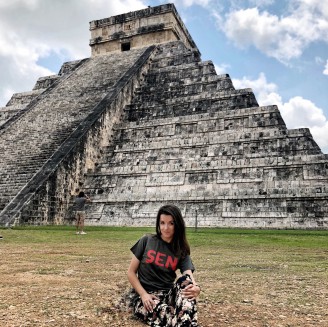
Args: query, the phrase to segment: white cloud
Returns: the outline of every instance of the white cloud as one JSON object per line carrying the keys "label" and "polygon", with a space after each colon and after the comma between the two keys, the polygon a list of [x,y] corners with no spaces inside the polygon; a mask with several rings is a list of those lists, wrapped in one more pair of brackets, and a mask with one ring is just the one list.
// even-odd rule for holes
{"label": "white cloud", "polygon": [[324,75],[328,75],[328,60],[327,60],[324,71],[323,72]]}
{"label": "white cloud", "polygon": [[246,47],[253,46],[270,57],[273,57],[282,62],[286,62],[301,55],[306,47],[311,43],[319,41],[328,42],[328,3],[324,1],[310,0],[294,0],[291,5],[292,10],[284,16],[279,16],[271,14],[266,11],[260,12],[257,7],[237,10],[229,12],[223,20],[221,16],[218,21],[219,27],[224,31],[227,37],[240,47]]}
{"label": "white cloud", "polygon": [[311,101],[298,96],[292,98],[286,103],[284,103],[281,109],[284,117],[289,123],[293,127],[311,127],[315,126],[319,127],[323,127],[327,121],[323,113],[322,109],[319,108]]}
{"label": "white cloud", "polygon": [[264,7],[270,5],[274,3],[274,0],[250,0],[250,2],[253,6],[254,5],[258,7],[262,7],[262,6]]}
{"label": "white cloud", "polygon": [[44,76],[55,73],[39,65],[38,61],[52,54],[57,56],[65,61],[85,58],[90,56],[89,40],[90,38],[89,21],[144,8],[147,6],[140,0],[122,0],[118,1],[96,0],[68,0],[64,1],[42,0],[12,0],[10,1],[0,1],[0,66],[1,70],[0,79],[0,106],[4,106],[9,99],[13,89],[17,92],[28,91],[32,89],[38,77]]}
{"label": "white cloud", "polygon": [[264,73],[260,73],[258,79],[255,80],[251,80],[245,77],[241,80],[235,79],[232,80],[234,85],[236,89],[247,88],[252,88],[256,96],[258,103],[262,106],[270,105],[274,105],[281,106],[282,102],[281,96],[277,92],[278,88],[276,84],[267,82],[266,77]]}
{"label": "white cloud", "polygon": [[230,65],[223,63],[219,65],[215,64],[215,66],[214,64],[216,72],[218,75],[223,74],[227,74],[228,72],[229,67],[230,69]]}
{"label": "white cloud", "polygon": [[245,77],[241,80],[233,79],[234,88],[252,88],[258,101],[259,105],[263,106],[270,105],[277,105],[288,129],[307,127],[310,129],[313,137],[324,153],[328,153],[328,121],[324,114],[323,110],[319,108],[311,101],[299,96],[292,97],[286,102],[284,102],[278,92],[278,88],[276,84],[267,82],[265,74],[261,73],[258,78],[259,79],[252,80]]}
{"label": "white cloud", "polygon": [[314,59],[316,64],[321,65],[325,62],[324,61],[320,56],[315,56],[315,58]]}
{"label": "white cloud", "polygon": [[34,42],[26,42],[19,37],[13,32],[7,34],[9,35],[0,34],[0,68],[1,72],[0,79],[0,106],[5,104],[10,98],[13,93],[19,91],[26,91],[31,90],[36,81],[39,77],[54,74],[49,70],[36,64],[38,58],[42,55],[47,55],[49,48],[45,45],[38,45]]}
{"label": "white cloud", "polygon": [[292,127],[289,128],[294,128],[307,127],[309,128],[313,137],[324,153],[328,153],[328,121],[324,114],[322,109],[317,107],[314,103],[309,100],[303,98],[298,96],[292,98],[286,103],[284,103],[281,109],[281,113],[287,125]]}
{"label": "white cloud", "polygon": [[[173,2],[176,6],[181,5],[185,7],[189,7],[193,5],[199,5],[205,7],[207,7],[212,0],[174,0],[169,2]],[[165,2],[166,4],[166,1],[162,1]]]}
{"label": "white cloud", "polygon": [[314,126],[311,128],[310,128],[312,135],[321,149],[323,153],[324,153],[328,154],[328,136],[327,138],[328,132],[328,122],[326,121],[325,125],[320,127],[318,126]]}

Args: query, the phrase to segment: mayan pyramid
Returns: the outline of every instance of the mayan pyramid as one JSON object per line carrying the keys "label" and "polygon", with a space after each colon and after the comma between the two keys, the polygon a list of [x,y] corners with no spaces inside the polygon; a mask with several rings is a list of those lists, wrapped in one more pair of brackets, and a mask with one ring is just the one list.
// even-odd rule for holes
{"label": "mayan pyramid", "polygon": [[91,225],[106,225],[153,226],[157,210],[163,203],[175,203],[182,209],[188,226],[208,226],[262,228],[328,228],[328,155],[322,153],[308,129],[287,129],[276,105],[260,107],[251,89],[235,89],[229,75],[217,75],[212,61],[201,62],[201,54],[172,3],[90,22],[92,57],[63,64],[58,75],[41,77],[30,92],[14,94],[6,106],[0,109],[0,224],[8,226],[15,224],[70,224],[74,215],[73,200],[77,190],[83,190],[94,199],[88,208],[86,224]]}

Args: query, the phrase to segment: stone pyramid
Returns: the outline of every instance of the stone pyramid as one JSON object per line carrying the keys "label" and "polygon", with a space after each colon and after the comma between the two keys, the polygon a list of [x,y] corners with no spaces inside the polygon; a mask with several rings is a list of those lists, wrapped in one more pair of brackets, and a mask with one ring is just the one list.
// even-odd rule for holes
{"label": "stone pyramid", "polygon": [[2,156],[0,163],[0,222],[4,225],[23,223],[38,224],[59,224],[71,222],[73,216],[72,203],[77,190],[84,190],[94,201],[88,206],[86,223],[90,225],[114,225],[153,226],[158,208],[165,203],[176,203],[182,210],[188,226],[207,226],[261,228],[328,228],[328,155],[322,153],[307,128],[287,130],[278,108],[273,106],[260,107],[251,89],[235,90],[229,75],[217,75],[212,62],[202,62],[200,53],[172,3],[90,22],[92,58],[65,63],[58,75],[40,78],[31,92],[14,94],[6,107],[0,109],[0,149]]}

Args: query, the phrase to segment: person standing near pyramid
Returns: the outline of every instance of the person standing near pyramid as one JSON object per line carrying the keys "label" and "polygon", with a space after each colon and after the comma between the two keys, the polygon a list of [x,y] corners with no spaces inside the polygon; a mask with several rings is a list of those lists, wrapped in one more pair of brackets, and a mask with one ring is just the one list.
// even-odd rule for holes
{"label": "person standing near pyramid", "polygon": [[84,223],[86,215],[85,212],[85,205],[87,202],[91,202],[91,199],[85,193],[81,191],[75,199],[76,220],[76,234],[82,234],[80,235],[86,234],[84,231]]}

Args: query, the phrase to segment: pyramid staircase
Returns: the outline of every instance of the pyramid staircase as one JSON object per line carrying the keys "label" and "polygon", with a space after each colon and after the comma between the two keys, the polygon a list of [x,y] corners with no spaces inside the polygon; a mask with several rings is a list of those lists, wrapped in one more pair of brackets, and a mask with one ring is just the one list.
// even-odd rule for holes
{"label": "pyramid staircase", "polygon": [[58,75],[41,78],[36,84],[33,91],[15,94],[6,107],[0,109],[2,116],[0,131],[0,225],[10,225],[15,221],[26,223],[62,223],[73,191],[79,187],[86,171],[92,169],[99,155],[100,147],[109,141],[111,133],[111,125],[121,118],[123,106],[131,97],[140,80],[154,47],[150,47],[76,61],[64,64]]}

